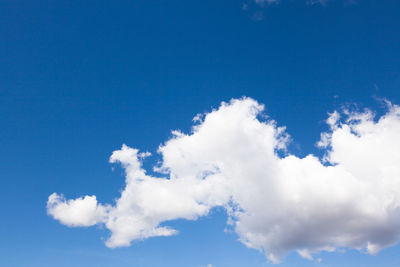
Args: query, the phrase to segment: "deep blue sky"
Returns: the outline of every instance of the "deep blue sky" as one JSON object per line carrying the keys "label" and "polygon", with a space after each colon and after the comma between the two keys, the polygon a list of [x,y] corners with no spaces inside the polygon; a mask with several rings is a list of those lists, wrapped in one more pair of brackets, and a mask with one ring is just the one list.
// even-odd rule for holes
{"label": "deep blue sky", "polygon": [[[196,222],[179,221],[173,223],[181,233],[174,237],[149,239],[127,248],[111,250],[105,247],[101,238],[107,237],[108,231],[98,228],[66,228],[46,215],[47,196],[54,192],[63,192],[69,199],[87,194],[96,195],[100,202],[110,202],[118,196],[124,180],[120,167],[113,171],[107,159],[112,151],[119,148],[122,143],[155,153],[158,145],[167,139],[174,128],[189,131],[192,117],[234,97],[249,96],[266,105],[267,113],[281,125],[285,125],[293,138],[291,152],[300,156],[319,152],[315,145],[321,131],[326,130],[323,121],[330,112],[344,104],[355,103],[362,108],[381,109],[379,98],[384,97],[400,105],[400,1],[357,1],[353,3],[333,0],[324,5],[306,5],[305,1],[283,0],[277,5],[259,7],[250,1],[235,0],[225,1],[15,1],[0,1],[0,199],[2,206],[0,225],[0,266],[204,266],[209,263],[219,266],[268,266],[263,255],[242,245],[234,233],[224,233],[226,219],[223,212],[216,210],[211,215]],[[346,253],[323,254],[323,262],[319,266],[400,266],[400,245],[383,251],[375,257],[353,251]],[[288,257],[281,266],[313,266],[318,264],[304,260],[293,254]],[[243,3],[249,6],[243,11]]]}

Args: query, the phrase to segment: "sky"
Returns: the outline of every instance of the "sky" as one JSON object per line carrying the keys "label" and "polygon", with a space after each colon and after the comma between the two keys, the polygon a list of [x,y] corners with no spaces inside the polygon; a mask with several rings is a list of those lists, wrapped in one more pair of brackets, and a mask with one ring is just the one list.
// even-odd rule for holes
{"label": "sky", "polygon": [[0,1],[0,193],[2,212],[0,223],[0,266],[182,266],[186,267],[253,266],[400,266],[400,261],[400,90],[400,1],[336,0],[319,1],[295,0],[265,1],[246,0],[214,1],[5,1]]}

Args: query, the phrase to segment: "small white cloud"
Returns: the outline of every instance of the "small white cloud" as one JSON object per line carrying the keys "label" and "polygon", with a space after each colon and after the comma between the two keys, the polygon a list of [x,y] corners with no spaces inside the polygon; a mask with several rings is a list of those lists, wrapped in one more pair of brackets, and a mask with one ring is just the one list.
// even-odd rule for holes
{"label": "small white cloud", "polygon": [[47,210],[48,214],[52,216],[56,219],[60,221],[64,224],[68,226],[74,227],[83,226],[91,226],[101,222],[105,222],[107,215],[108,206],[103,206],[97,203],[96,196],[86,196],[82,198],[78,198],[73,200],[67,200],[61,195],[54,193],[49,196],[47,204]]}

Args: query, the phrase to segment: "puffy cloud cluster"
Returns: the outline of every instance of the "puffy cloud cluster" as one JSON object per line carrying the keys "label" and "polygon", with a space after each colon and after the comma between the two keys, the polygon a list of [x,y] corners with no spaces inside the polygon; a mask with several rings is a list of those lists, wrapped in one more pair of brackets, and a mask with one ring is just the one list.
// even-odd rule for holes
{"label": "puffy cloud cluster", "polygon": [[290,138],[284,128],[265,118],[262,105],[249,97],[224,103],[217,109],[198,117],[190,135],[174,130],[173,137],[158,148],[163,160],[155,170],[163,174],[164,178],[149,176],[141,165],[143,158],[150,155],[124,145],[112,154],[109,162],[120,163],[126,172],[126,187],[113,205],[98,204],[95,196],[87,196],[73,200],[67,200],[55,193],[50,196],[47,205],[48,214],[68,226],[87,226],[102,223],[112,232],[105,244],[110,247],[129,246],[132,241],[157,236],[167,236],[177,234],[176,230],[166,226],[168,221],[178,219],[194,220],[209,213],[213,207],[224,207],[228,215],[228,222],[239,236],[240,241],[248,247],[262,251],[271,262],[279,262],[289,251],[297,251],[302,257],[311,259],[315,253],[343,248],[362,250],[372,254],[399,241],[400,237],[400,106],[389,105],[388,112],[376,121],[370,110],[362,113],[334,112],[328,118],[329,132],[321,134],[319,145],[326,153],[322,160],[312,155],[300,158],[293,155],[279,156],[278,150],[285,151]]}

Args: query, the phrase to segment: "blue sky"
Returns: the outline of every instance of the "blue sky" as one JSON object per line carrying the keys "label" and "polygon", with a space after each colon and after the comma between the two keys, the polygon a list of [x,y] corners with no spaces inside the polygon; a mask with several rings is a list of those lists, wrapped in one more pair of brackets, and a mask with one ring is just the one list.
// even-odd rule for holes
{"label": "blue sky", "polygon": [[[125,144],[154,154],[142,163],[148,171],[162,158],[157,153],[158,146],[171,138],[171,130],[179,129],[189,134],[194,116],[218,108],[221,102],[245,96],[250,97],[265,105],[265,112],[291,135],[292,140],[287,149],[288,153],[301,157],[312,154],[322,157],[324,150],[315,147],[321,133],[330,129],[325,123],[329,113],[348,105],[372,109],[379,115],[386,113],[382,98],[400,105],[400,1],[352,1],[332,0],[322,4],[303,1],[283,0],[278,3],[261,5],[251,1],[138,1],[39,1],[0,1],[0,102],[1,178],[0,197],[2,205],[0,255],[0,266],[192,266],[272,266],[261,252],[239,243],[236,231],[225,231],[227,215],[223,207],[212,208],[208,214],[193,221],[180,219],[167,222],[180,234],[168,237],[153,237],[140,241],[134,240],[130,247],[109,249],[103,244],[111,234],[103,224],[80,228],[66,227],[47,214],[46,203],[52,192],[62,193],[68,200],[94,194],[100,203],[112,203],[124,188],[124,169],[108,162],[111,153]],[[399,245],[383,249],[376,257],[354,250],[316,254],[323,262],[311,261],[290,252],[278,266],[400,266]]]}

